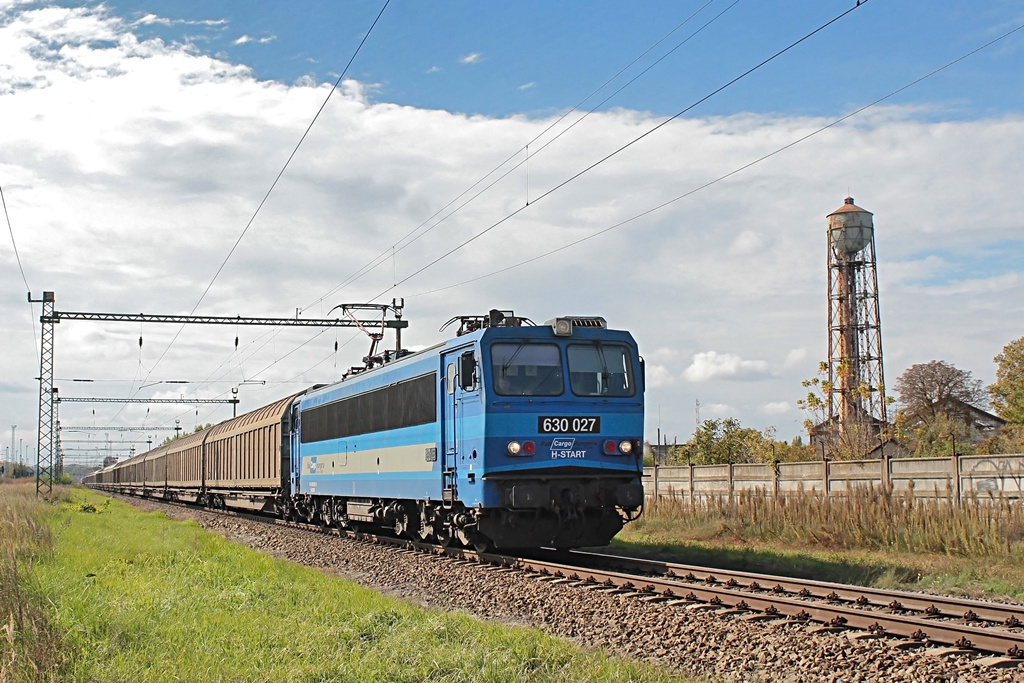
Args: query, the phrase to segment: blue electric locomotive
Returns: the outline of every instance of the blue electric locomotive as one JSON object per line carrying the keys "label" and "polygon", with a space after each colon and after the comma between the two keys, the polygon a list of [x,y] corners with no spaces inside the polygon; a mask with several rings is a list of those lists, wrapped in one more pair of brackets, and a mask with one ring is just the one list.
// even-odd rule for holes
{"label": "blue electric locomotive", "polygon": [[310,391],[296,399],[292,411],[291,501],[299,516],[354,528],[370,524],[419,538],[484,547],[580,547],[606,544],[642,506],[643,371],[636,345],[629,332],[608,330],[603,318],[559,318],[540,327],[506,312],[493,311],[486,317],[461,317],[459,335],[443,344],[406,356],[333,385]]}
{"label": "blue electric locomotive", "polygon": [[84,483],[110,491],[202,504],[210,507],[255,510],[346,528],[385,530],[415,538],[484,548],[593,546],[606,544],[642,508],[643,367],[634,341],[628,332],[608,330],[603,318],[560,318],[540,326],[507,312],[491,311],[487,316],[461,317],[458,335],[442,344],[414,353],[398,350],[374,356],[375,341],[366,365],[337,383],[309,390],[138,455],[87,477]]}

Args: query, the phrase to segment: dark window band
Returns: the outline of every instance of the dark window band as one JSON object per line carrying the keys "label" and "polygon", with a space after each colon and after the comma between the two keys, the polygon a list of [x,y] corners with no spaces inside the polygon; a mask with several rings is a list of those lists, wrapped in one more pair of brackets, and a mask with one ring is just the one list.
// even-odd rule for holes
{"label": "dark window band", "polygon": [[437,421],[436,397],[437,385],[437,373],[435,372],[379,389],[302,411],[300,426],[302,444],[427,424]]}

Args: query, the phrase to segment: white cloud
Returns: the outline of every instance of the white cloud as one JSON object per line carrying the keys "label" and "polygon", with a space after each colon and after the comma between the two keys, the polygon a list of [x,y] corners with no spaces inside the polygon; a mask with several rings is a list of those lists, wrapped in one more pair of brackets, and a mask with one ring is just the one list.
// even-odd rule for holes
{"label": "white cloud", "polygon": [[149,13],[136,20],[133,25],[153,25],[172,26],[176,25],[205,26],[222,26],[226,24],[227,20],[174,20]]}
{"label": "white cloud", "polygon": [[749,255],[755,255],[763,251],[767,244],[766,238],[760,234],[749,230],[740,233],[733,241],[730,247],[729,252],[734,255],[740,256]]}
{"label": "white cloud", "polygon": [[781,415],[790,412],[794,406],[790,402],[782,401],[770,402],[763,405],[762,410],[765,414],[773,416]]}
{"label": "white cloud", "polygon": [[650,388],[656,388],[668,386],[674,383],[675,379],[669,369],[662,365],[648,363],[646,366],[646,386]]}
{"label": "white cloud", "polygon": [[435,65],[427,69],[425,73],[429,74],[434,73],[441,72],[442,68]]}
{"label": "white cloud", "polygon": [[518,85],[518,90],[522,91],[534,88],[536,85],[536,83],[531,81],[532,82],[525,83],[519,86]]}
{"label": "white cloud", "polygon": [[789,368],[799,365],[807,356],[807,350],[803,347],[798,347],[800,348],[791,349],[787,354],[782,367]]}
{"label": "white cloud", "polygon": [[692,363],[683,373],[685,378],[692,382],[702,382],[714,379],[754,379],[764,376],[768,370],[767,362],[759,360],[745,360],[734,354],[723,354],[713,351],[694,354]]}
{"label": "white cloud", "polygon": [[[698,391],[704,416],[738,417],[746,426],[762,428],[772,405],[790,404],[805,393],[799,381],[813,376],[826,347],[825,215],[841,205],[848,188],[875,217],[887,384],[911,363],[943,358],[988,383],[994,380],[993,356],[1019,333],[1024,310],[1018,168],[1024,155],[1024,117],[944,122],[918,119],[906,108],[877,108],[870,118],[837,127],[697,194],[567,250],[472,284],[423,294],[488,274],[604,230],[717,178],[825,124],[826,118],[746,115],[679,119],[401,285],[390,287],[525,204],[527,183],[523,167],[405,248],[404,236],[553,122],[555,117],[488,118],[398,105],[366,97],[370,85],[347,80],[335,94],[198,311],[213,315],[324,315],[337,303],[406,297],[406,344],[430,345],[447,337],[436,331],[451,316],[508,307],[539,321],[564,314],[603,315],[614,328],[631,330],[648,360],[648,422],[661,408],[663,433],[691,434]],[[195,47],[138,39],[126,24],[97,9],[34,8],[13,10],[0,28],[0,174],[19,250],[32,291],[55,290],[59,310],[182,312],[195,305],[328,91],[311,78],[289,84],[256,80],[247,67],[201,54]],[[352,332],[243,330],[237,355],[233,329],[185,328],[150,378],[193,380],[186,390],[222,394],[243,379],[266,379],[267,385],[242,387],[243,409],[257,407],[310,383],[332,380],[367,353],[367,341]],[[56,330],[59,376],[124,379],[124,384],[95,385],[114,395],[126,394],[132,378],[149,372],[175,333],[167,328],[71,323]],[[1,406],[12,424],[34,424],[33,403],[13,390],[37,375],[38,306],[29,310],[12,250],[0,249]],[[643,111],[599,111],[529,161],[529,192],[533,198],[659,122]],[[193,410],[154,409],[151,422],[195,418]],[[383,264],[335,292],[340,283],[384,252]],[[143,419],[145,407],[124,409],[120,420]],[[69,425],[84,418],[69,405],[60,418]],[[213,407],[201,419],[218,419]]]}
{"label": "white cloud", "polygon": [[[254,42],[261,44],[266,44],[272,42],[278,38],[274,35],[264,36],[259,38],[255,38],[246,34],[244,34],[232,42],[235,45],[241,45]],[[307,61],[316,62],[312,58]]]}
{"label": "white cloud", "polygon": [[649,352],[645,352],[645,357],[656,363],[667,363],[677,358],[680,354],[679,349],[668,347],[661,347]]}
{"label": "white cloud", "polygon": [[701,405],[702,413],[702,419],[705,419],[709,417],[729,417],[735,415],[735,408],[729,404],[721,403],[710,403]]}
{"label": "white cloud", "polygon": [[474,64],[479,63],[482,59],[482,53],[478,52],[472,52],[459,58],[459,61],[463,64]]}

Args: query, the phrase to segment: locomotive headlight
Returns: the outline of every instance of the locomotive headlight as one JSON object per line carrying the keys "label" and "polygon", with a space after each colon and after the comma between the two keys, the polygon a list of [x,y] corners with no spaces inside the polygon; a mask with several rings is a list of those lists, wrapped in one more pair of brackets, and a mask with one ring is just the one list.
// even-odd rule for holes
{"label": "locomotive headlight", "polygon": [[510,441],[507,446],[507,451],[509,455],[518,455],[521,450],[521,446],[519,442],[515,441]]}
{"label": "locomotive headlight", "polygon": [[620,442],[618,446],[620,452],[627,455],[632,452],[633,446],[631,442],[627,440],[623,440],[625,441]]}
{"label": "locomotive headlight", "polygon": [[556,318],[552,325],[555,336],[572,336],[573,330],[573,325],[572,320],[564,318]]}

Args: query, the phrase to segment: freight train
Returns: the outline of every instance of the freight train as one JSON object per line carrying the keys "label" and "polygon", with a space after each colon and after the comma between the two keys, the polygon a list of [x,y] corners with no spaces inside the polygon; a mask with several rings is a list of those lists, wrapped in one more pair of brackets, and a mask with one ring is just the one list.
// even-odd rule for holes
{"label": "freight train", "polygon": [[85,477],[85,484],[106,491],[264,513],[348,529],[383,531],[446,545],[456,543],[476,548],[582,547],[604,545],[643,508],[642,482],[644,365],[630,333],[611,329],[600,317],[563,317],[537,325],[508,311],[492,310],[487,316],[460,316],[458,334],[441,344],[416,352],[398,350],[365,359],[368,367],[333,384],[315,387],[130,458]]}

